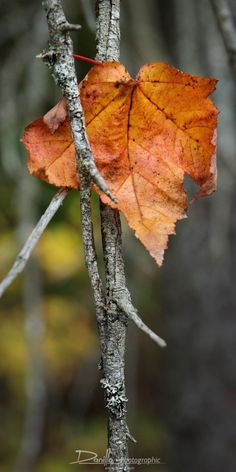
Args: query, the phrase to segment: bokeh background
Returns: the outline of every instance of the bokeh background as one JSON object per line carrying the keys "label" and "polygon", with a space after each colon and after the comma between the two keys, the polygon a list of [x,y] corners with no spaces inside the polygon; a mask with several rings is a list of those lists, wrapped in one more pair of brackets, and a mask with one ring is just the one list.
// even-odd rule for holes
{"label": "bokeh background", "polygon": [[[162,351],[134,327],[130,325],[127,346],[127,386],[129,401],[129,426],[138,443],[130,446],[132,457],[160,457],[166,465],[149,467],[160,472],[234,472],[236,462],[236,313],[236,215],[236,85],[211,3],[207,0],[123,0],[121,22],[121,60],[132,74],[136,74],[142,64],[152,61],[164,61],[192,74],[211,75],[220,79],[214,99],[220,111],[218,149],[219,183],[217,193],[196,203],[189,210],[189,219],[177,224],[177,236],[171,237],[163,268],[158,269],[153,260],[123,222],[123,245],[128,281],[135,303],[146,322],[168,341],[168,348]],[[103,456],[106,448],[106,422],[98,371],[99,353],[94,310],[88,278],[85,268],[80,231],[79,194],[72,191],[44,234],[24,274],[15,281],[1,300],[0,331],[0,472],[65,472],[75,469],[90,470],[89,466],[69,465],[76,457],[75,449],[92,450]],[[44,64],[34,57],[47,45],[47,28],[40,0],[0,0],[0,46],[1,50],[0,105],[0,167],[0,276],[5,276],[22,244],[54,194],[56,189],[29,176],[26,170],[26,155],[20,140],[24,127],[55,104],[60,96]],[[64,5],[68,19],[83,26],[81,32],[73,35],[75,52],[91,57],[95,56],[95,33],[94,0],[65,0]],[[101,253],[98,204],[97,197],[93,196],[94,221],[99,257]],[[82,63],[78,67],[79,81],[86,75],[88,67]],[[236,3],[232,0],[230,4],[236,28]],[[192,188],[187,179],[186,184],[191,193]],[[138,466],[137,470],[144,471],[147,467]]]}

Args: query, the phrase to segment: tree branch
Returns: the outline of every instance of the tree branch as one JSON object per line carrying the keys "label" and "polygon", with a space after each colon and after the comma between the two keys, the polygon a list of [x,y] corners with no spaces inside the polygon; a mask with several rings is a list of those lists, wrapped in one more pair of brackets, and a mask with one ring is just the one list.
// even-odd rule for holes
{"label": "tree branch", "polygon": [[[107,350],[103,361],[104,377],[102,384],[105,390],[105,398],[107,403],[108,413],[109,441],[108,445],[114,466],[108,469],[114,471],[125,471],[130,470],[127,463],[128,453],[127,439],[130,435],[126,421],[126,402],[124,366],[125,362],[125,342],[128,317],[133,320],[138,327],[144,331],[161,346],[165,346],[165,342],[149,329],[141,320],[131,302],[131,298],[126,285],[124,262],[122,252],[121,227],[119,212],[100,202],[100,209],[106,281],[107,326],[106,340]],[[97,0],[97,52],[96,59],[101,61],[112,60],[119,60],[119,50],[120,32],[119,28],[120,8],[120,0]],[[111,391],[115,392],[111,400],[110,398]]]}
{"label": "tree branch", "polygon": [[103,354],[105,347],[106,315],[106,307],[105,298],[103,292],[102,284],[98,268],[97,259],[94,241],[93,227],[91,213],[91,188],[90,187],[91,179],[84,169],[82,173],[80,170],[80,197],[81,217],[82,235],[84,247],[86,264],[92,288],[96,311],[98,329],[100,337],[102,354]]}
{"label": "tree branch", "polygon": [[[67,23],[61,6],[61,2],[56,0],[46,0],[43,2],[47,15],[50,43],[49,53],[43,55],[47,63],[51,69],[55,80],[58,84],[67,100],[68,108],[74,143],[77,151],[78,163],[78,168],[80,179],[80,198],[82,234],[86,264],[92,288],[96,310],[96,314],[101,346],[102,360],[104,362],[106,350],[106,308],[101,279],[99,273],[94,242],[93,227],[92,223],[90,198],[91,194],[91,184],[92,178],[104,191],[104,182],[101,182],[101,177],[97,172],[92,156],[86,134],[82,110],[80,103],[72,53],[72,43],[68,33],[62,33],[61,29],[61,25]],[[105,194],[110,194],[105,187]]]}
{"label": "tree branch", "polygon": [[[125,386],[125,374],[124,370],[125,362],[125,347],[127,323],[127,317],[115,302],[113,298],[113,292],[117,285],[122,286],[125,284],[125,279],[124,266],[121,248],[121,229],[119,213],[101,202],[100,204],[102,236],[105,268],[106,286],[107,323],[106,332],[106,350],[103,357],[103,367],[104,377],[101,382],[104,390],[106,405],[108,412],[108,446],[113,464],[109,464],[108,470],[118,472],[130,470],[127,463],[128,455],[128,447],[127,440],[129,431],[126,419],[126,406],[127,400]],[[119,60],[120,40],[119,20],[120,18],[120,0],[97,0],[97,52],[96,59],[101,61],[112,60]]]}
{"label": "tree branch", "polygon": [[120,0],[97,0],[97,28],[96,32],[97,50],[97,59],[101,61],[119,61],[120,53]]}
{"label": "tree branch", "polygon": [[65,189],[61,189],[53,198],[45,212],[42,216],[32,232],[28,238],[25,244],[20,252],[17,257],[12,267],[5,278],[4,278],[0,284],[0,298],[5,291],[18,275],[23,271],[28,260],[33,250],[47,226],[61,205],[67,194],[69,190]]}
{"label": "tree branch", "polygon": [[60,0],[43,0],[42,4],[45,10],[47,18],[49,34],[49,50],[37,56],[43,59],[52,72],[55,82],[60,88],[67,102],[68,112],[77,158],[77,164],[78,170],[83,166],[100,189],[112,200],[116,203],[116,199],[111,194],[106,183],[96,167],[86,132],[82,106],[81,104],[74,63],[73,52],[73,46],[69,31],[79,29],[79,25],[72,25],[68,23],[65,17],[61,2]]}
{"label": "tree branch", "polygon": [[230,63],[232,68],[234,79],[236,82],[236,27],[234,23],[233,16],[229,5],[227,0],[211,0],[212,6],[215,13],[222,36],[224,42],[225,48],[228,54]]}
{"label": "tree branch", "polygon": [[[110,456],[114,463],[114,468],[109,468],[110,471],[119,471],[129,470],[127,463],[128,455],[127,434],[128,428],[126,420],[126,406],[127,400],[125,386],[125,347],[127,323],[127,317],[115,302],[113,298],[113,293],[117,283],[123,284],[124,280],[124,275],[121,248],[121,229],[120,225],[119,212],[101,203],[101,224],[105,267],[106,287],[107,320],[106,343],[106,350],[103,362],[104,379],[102,381],[105,393],[105,398],[108,410],[108,447],[110,451]],[[114,393],[110,399],[112,391]]]}

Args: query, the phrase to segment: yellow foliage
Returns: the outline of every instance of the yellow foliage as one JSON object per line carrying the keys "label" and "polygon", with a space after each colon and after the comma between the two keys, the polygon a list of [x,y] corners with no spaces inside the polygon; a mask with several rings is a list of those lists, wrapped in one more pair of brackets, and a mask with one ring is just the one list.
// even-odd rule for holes
{"label": "yellow foliage", "polygon": [[46,332],[44,342],[44,349],[48,368],[53,375],[63,375],[63,380],[70,378],[74,371],[78,369],[79,363],[89,350],[95,349],[97,344],[96,333],[90,322],[89,315],[78,303],[70,301],[58,296],[48,298],[45,305],[46,321]]}
{"label": "yellow foliage", "polygon": [[3,231],[5,232],[0,235],[0,245],[1,249],[0,254],[0,273],[1,277],[4,277],[6,272],[12,264],[17,252],[17,248],[16,239],[13,232],[7,231]]}
{"label": "yellow foliage", "polygon": [[0,313],[1,321],[0,346],[0,374],[2,374],[9,379],[10,383],[14,385],[14,389],[22,386],[24,381],[25,368],[26,364],[26,350],[24,336],[24,328],[20,311],[12,311],[10,315],[3,311]]}
{"label": "yellow foliage", "polygon": [[[76,302],[57,296],[47,298],[44,304],[45,332],[42,346],[45,363],[46,372],[49,378],[54,377],[61,383],[65,383],[73,377],[74,373],[78,370],[80,363],[90,350],[96,349],[97,345],[97,341],[95,329],[93,328],[89,314]],[[0,342],[0,373],[8,378],[14,389],[22,388],[24,385],[25,374],[27,366],[27,350],[25,334],[25,321],[20,310],[14,311],[10,314],[3,311],[0,314],[1,323]]]}
{"label": "yellow foliage", "polygon": [[37,252],[42,267],[49,276],[50,278],[58,280],[75,275],[84,265],[83,249],[79,232],[69,225],[65,223],[59,223],[50,227],[49,227],[42,237],[37,248]]}

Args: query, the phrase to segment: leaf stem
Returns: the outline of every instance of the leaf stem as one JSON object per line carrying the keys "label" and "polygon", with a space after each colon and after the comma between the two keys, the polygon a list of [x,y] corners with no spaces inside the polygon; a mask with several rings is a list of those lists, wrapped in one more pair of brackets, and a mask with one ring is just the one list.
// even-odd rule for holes
{"label": "leaf stem", "polygon": [[94,65],[98,65],[100,66],[104,64],[100,61],[95,60],[91,58],[86,57],[81,55],[75,54],[73,54],[73,57],[76,59],[82,60],[82,61],[93,64]]}

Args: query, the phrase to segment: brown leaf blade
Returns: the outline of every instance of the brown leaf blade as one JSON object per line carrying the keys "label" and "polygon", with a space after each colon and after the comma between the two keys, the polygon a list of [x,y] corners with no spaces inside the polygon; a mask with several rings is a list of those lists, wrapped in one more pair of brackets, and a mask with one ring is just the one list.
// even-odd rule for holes
{"label": "brown leaf blade", "polygon": [[[184,218],[187,205],[186,194],[183,187],[184,173],[188,173],[200,187],[196,198],[213,193],[216,184],[215,141],[217,118],[217,110],[208,96],[215,89],[216,79],[191,76],[163,63],[152,63],[142,67],[136,80],[132,79],[122,64],[111,62],[92,68],[80,87],[81,99],[85,115],[87,131],[97,166],[107,183],[112,193],[118,200],[118,208],[125,216],[131,228],[160,266],[162,262],[169,235],[174,234],[176,221]],[[78,188],[79,183],[76,171],[75,154],[68,122],[65,118],[65,103],[61,102],[60,106],[55,107],[44,118],[29,125],[24,134],[23,141],[29,152],[29,169],[31,173],[55,185]],[[100,196],[105,203],[112,204],[102,193]]]}
{"label": "brown leaf blade", "polygon": [[[62,123],[56,130],[50,131],[43,118],[39,119],[28,125],[25,130],[22,140],[29,154],[28,167],[30,174],[58,187],[79,188],[79,180],[76,166],[75,151],[69,124],[67,120]],[[53,121],[52,130],[56,124]]]}

